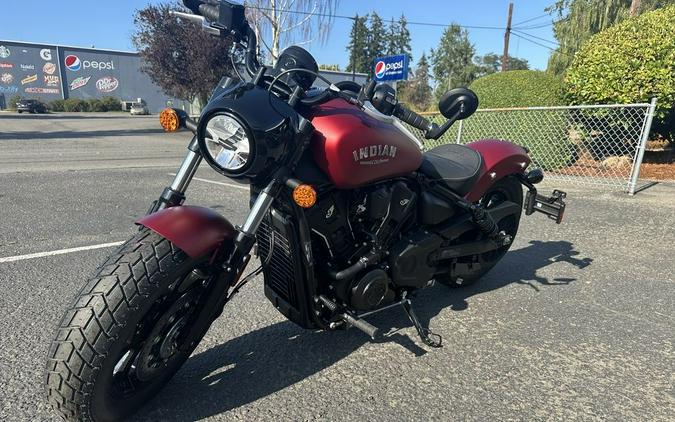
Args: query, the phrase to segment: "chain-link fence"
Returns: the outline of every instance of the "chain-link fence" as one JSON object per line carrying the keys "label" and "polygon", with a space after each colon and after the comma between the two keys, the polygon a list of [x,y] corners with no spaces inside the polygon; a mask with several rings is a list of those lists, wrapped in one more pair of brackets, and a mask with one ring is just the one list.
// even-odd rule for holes
{"label": "chain-link fence", "polygon": [[[624,189],[633,195],[636,190],[640,167],[656,103],[653,99],[651,103],[619,105],[599,105],[494,109],[480,109],[468,119],[458,122],[440,140],[425,140],[425,146],[429,149],[444,143],[466,143],[480,139],[501,139],[510,141],[529,149],[534,165],[544,170],[548,178],[561,180],[569,183],[585,185],[598,185]],[[440,114],[427,114],[427,118],[439,124],[446,120]],[[422,132],[412,129],[421,139]]]}

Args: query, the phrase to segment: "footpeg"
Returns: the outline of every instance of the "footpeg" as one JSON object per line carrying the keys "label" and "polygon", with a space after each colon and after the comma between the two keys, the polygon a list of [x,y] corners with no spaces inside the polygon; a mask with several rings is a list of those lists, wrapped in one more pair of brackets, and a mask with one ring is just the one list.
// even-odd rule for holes
{"label": "footpeg", "polygon": [[532,215],[535,211],[545,214],[548,218],[556,221],[556,224],[560,224],[562,221],[566,205],[564,201],[566,197],[566,192],[555,189],[550,197],[538,194],[535,189],[527,192],[526,198],[524,206],[526,215]]}
{"label": "footpeg", "polygon": [[366,321],[362,319],[354,317],[346,313],[345,314],[340,315],[340,319],[350,326],[354,327],[360,330],[370,337],[373,340],[379,340],[379,329]]}
{"label": "footpeg", "polygon": [[415,327],[421,340],[427,345],[431,347],[438,348],[442,347],[442,337],[439,335],[434,333],[429,329],[422,326],[419,320],[413,310],[409,299],[405,299],[400,303],[407,315]]}

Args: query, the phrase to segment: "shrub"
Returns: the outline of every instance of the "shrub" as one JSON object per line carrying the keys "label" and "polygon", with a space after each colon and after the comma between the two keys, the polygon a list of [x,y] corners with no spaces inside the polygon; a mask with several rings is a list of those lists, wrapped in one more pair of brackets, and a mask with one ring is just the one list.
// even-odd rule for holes
{"label": "shrub", "polygon": [[657,112],[657,122],[668,131],[673,131],[673,105],[675,101],[675,37],[673,37],[673,22],[675,22],[675,6],[669,6],[628,19],[597,34],[587,41],[577,53],[565,77],[565,89],[570,100],[575,103],[623,103],[646,102],[652,97],[658,97]]}
{"label": "shrub", "polygon": [[58,100],[54,100],[49,103],[48,106],[49,110],[55,112],[61,112],[65,111],[64,102],[66,101],[59,99]]}
{"label": "shrub", "polygon": [[107,111],[120,111],[122,110],[122,106],[121,101],[113,97],[102,97],[101,102],[106,112]]}
{"label": "shrub", "polygon": [[[567,134],[568,124],[566,119],[555,118],[557,112],[516,110],[508,111],[477,112],[463,124],[462,140],[473,140],[491,138],[507,140],[526,147],[532,151],[534,164],[546,170],[553,170],[567,166],[574,161],[574,148],[569,142]],[[545,106],[554,106],[563,104],[562,79],[545,72],[530,70],[517,70],[491,74],[474,81],[470,87],[478,95],[481,108],[503,108]],[[545,118],[543,113],[554,113]],[[541,122],[534,121],[540,115]]]}
{"label": "shrub", "polygon": [[17,107],[17,103],[23,98],[19,95],[15,95],[10,98],[9,103],[8,105],[9,109],[16,109]]}
{"label": "shrub", "polygon": [[562,105],[563,101],[562,80],[554,75],[545,72],[532,70],[517,70],[511,71],[494,73],[480,78],[473,82],[470,87],[478,96],[481,108],[499,108]]}
{"label": "shrub", "polygon": [[89,106],[88,102],[82,99],[70,98],[64,101],[64,111],[69,112],[85,112],[89,110]]}
{"label": "shrub", "polygon": [[103,112],[107,111],[107,110],[104,104],[101,100],[97,99],[89,99],[88,102],[88,110],[91,112]]}

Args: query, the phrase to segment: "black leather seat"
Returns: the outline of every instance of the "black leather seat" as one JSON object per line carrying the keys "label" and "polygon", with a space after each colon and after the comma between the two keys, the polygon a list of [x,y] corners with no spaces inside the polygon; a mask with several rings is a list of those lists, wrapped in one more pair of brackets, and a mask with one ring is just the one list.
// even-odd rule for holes
{"label": "black leather seat", "polygon": [[469,192],[479,177],[483,162],[482,156],[476,151],[463,145],[455,144],[445,144],[432,149],[424,153],[424,158],[419,170],[428,177],[433,180],[441,181],[449,188],[460,195],[464,195]]}

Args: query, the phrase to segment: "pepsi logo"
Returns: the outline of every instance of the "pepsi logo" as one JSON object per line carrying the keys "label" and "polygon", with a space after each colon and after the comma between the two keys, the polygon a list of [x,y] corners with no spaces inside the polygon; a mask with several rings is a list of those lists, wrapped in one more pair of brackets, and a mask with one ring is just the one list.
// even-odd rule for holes
{"label": "pepsi logo", "polygon": [[378,79],[379,78],[383,77],[386,72],[386,66],[384,61],[379,61],[376,63],[375,70],[375,75]]}
{"label": "pepsi logo", "polygon": [[79,58],[77,56],[73,55],[67,55],[64,62],[67,69],[68,69],[72,71],[79,71],[81,68],[81,62]]}

